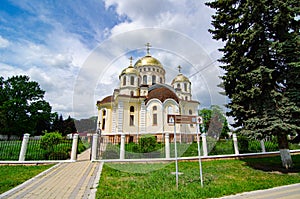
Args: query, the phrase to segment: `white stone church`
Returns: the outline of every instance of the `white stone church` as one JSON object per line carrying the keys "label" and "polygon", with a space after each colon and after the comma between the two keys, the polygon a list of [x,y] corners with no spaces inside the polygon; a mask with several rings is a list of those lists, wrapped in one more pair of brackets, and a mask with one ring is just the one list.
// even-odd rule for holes
{"label": "white stone church", "polygon": [[[191,83],[189,79],[180,72],[181,67],[178,65],[179,73],[172,81],[170,85],[165,82],[165,76],[166,72],[162,63],[150,54],[150,45],[148,42],[147,47],[147,54],[132,65],[132,58],[130,58],[130,65],[121,71],[119,78],[119,87],[114,90],[112,95],[108,96],[97,102],[98,112],[98,123],[103,135],[111,136],[125,134],[127,141],[135,141],[141,134],[155,134],[160,141],[167,133],[172,139],[174,131],[174,127],[168,124],[167,119],[167,114],[197,115],[199,102],[192,99]],[[178,132],[188,133],[196,133],[196,124],[185,124],[183,125],[177,124],[176,128]]]}

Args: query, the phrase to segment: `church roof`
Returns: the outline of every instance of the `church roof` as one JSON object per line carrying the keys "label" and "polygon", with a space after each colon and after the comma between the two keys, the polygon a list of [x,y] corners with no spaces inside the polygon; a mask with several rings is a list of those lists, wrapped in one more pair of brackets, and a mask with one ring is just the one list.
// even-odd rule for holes
{"label": "church roof", "polygon": [[134,67],[137,68],[143,66],[157,66],[163,68],[162,63],[161,65],[160,61],[148,54],[149,55],[144,56],[144,57],[139,59],[135,64]]}
{"label": "church roof", "polygon": [[138,70],[137,70],[131,66],[130,66],[126,68],[121,72],[121,73],[119,77],[119,79],[122,75],[127,74],[134,74],[138,76],[139,76],[139,74]]}
{"label": "church roof", "polygon": [[173,80],[171,84],[173,85],[174,83],[181,82],[190,82],[190,80],[185,76],[181,73],[179,73]]}
{"label": "church roof", "polygon": [[113,96],[108,96],[104,98],[100,101],[97,101],[97,104],[103,104],[108,103],[113,101]]}
{"label": "church roof", "polygon": [[167,85],[163,84],[154,84],[156,85],[151,86],[148,91],[148,95],[145,101],[147,103],[149,100],[153,99],[157,99],[163,102],[168,99],[173,99],[178,103],[179,103],[179,99],[174,91],[174,89]]}

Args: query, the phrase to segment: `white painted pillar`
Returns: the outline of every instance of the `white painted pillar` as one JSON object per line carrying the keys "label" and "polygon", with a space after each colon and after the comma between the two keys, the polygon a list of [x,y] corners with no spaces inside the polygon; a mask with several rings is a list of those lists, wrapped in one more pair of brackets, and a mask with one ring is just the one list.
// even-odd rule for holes
{"label": "white painted pillar", "polygon": [[78,141],[78,134],[74,134],[73,137],[72,147],[71,156],[71,161],[76,161],[77,159],[77,155]]}
{"label": "white painted pillar", "polygon": [[265,140],[261,140],[260,142],[263,154],[264,153],[266,152],[264,141]]}
{"label": "white painted pillar", "polygon": [[207,144],[206,133],[204,133],[200,136],[202,136],[202,142],[203,152],[203,156],[208,156]]}
{"label": "white painted pillar", "polygon": [[92,149],[91,161],[95,161],[97,158],[97,149],[98,139],[99,135],[96,133],[94,134],[93,134]]}
{"label": "white painted pillar", "polygon": [[19,157],[19,161],[23,161],[25,160],[25,156],[27,148],[29,138],[30,134],[24,134],[23,138],[20,152]]}
{"label": "white painted pillar", "polygon": [[239,154],[238,143],[237,137],[236,133],[233,133],[233,141],[235,154],[238,155]]}
{"label": "white painted pillar", "polygon": [[165,156],[166,158],[170,158],[170,142],[169,133],[165,133]]}
{"label": "white painted pillar", "polygon": [[125,137],[126,139],[125,134],[122,134],[121,137],[120,153],[120,159],[124,159],[125,157]]}

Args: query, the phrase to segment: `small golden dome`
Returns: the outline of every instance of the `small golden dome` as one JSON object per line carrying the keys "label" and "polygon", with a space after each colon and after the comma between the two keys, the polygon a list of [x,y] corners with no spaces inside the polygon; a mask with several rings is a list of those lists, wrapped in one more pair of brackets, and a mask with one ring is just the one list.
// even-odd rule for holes
{"label": "small golden dome", "polygon": [[121,72],[120,77],[125,74],[133,74],[139,76],[139,74],[138,70],[137,70],[131,66],[130,66],[126,68]]}
{"label": "small golden dome", "polygon": [[180,73],[181,74],[179,74],[173,79],[172,84],[180,82],[189,82],[190,84],[190,81],[187,77]]}
{"label": "small golden dome", "polygon": [[148,54],[148,55],[145,56],[137,61],[134,66],[136,68],[143,66],[157,66],[163,68],[162,64],[155,58]]}

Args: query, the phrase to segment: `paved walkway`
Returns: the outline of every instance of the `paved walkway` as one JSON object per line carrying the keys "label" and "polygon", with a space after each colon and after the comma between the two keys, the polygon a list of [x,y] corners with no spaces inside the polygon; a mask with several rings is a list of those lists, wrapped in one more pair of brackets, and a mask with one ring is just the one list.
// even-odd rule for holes
{"label": "paved walkway", "polygon": [[90,155],[90,150],[87,150],[78,156],[78,161],[71,163],[60,163],[51,168],[45,172],[28,181],[15,189],[9,191],[0,196],[3,198],[7,198],[11,199],[16,198],[28,198],[33,199],[37,198],[50,199],[63,199],[68,198],[72,199],[77,198],[94,198],[98,181],[99,181],[100,174],[102,167],[102,163],[96,162],[92,163],[89,159]]}

